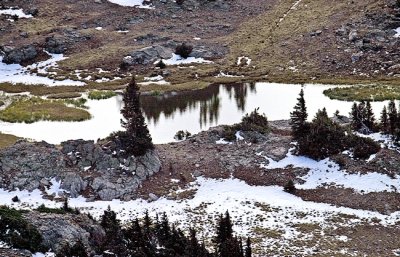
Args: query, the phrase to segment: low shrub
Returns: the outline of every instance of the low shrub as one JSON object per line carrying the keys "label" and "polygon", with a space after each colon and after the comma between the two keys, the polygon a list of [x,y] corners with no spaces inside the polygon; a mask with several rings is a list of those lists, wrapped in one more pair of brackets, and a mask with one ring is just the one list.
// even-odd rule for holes
{"label": "low shrub", "polygon": [[184,43],[179,45],[178,45],[175,50],[175,54],[179,55],[183,58],[188,58],[191,53],[193,49],[193,46],[189,45],[187,45]]}
{"label": "low shrub", "polygon": [[294,180],[290,180],[285,184],[284,189],[284,191],[291,194],[294,194],[296,190],[295,185],[293,181]]}
{"label": "low shrub", "polygon": [[241,122],[230,126],[224,126],[224,129],[222,135],[223,138],[228,141],[232,141],[236,140],[236,135],[237,131],[250,131],[257,132],[262,134],[266,134],[270,132],[270,129],[267,117],[263,114],[258,113],[259,107],[249,114],[247,114],[243,117]]}
{"label": "low shrub", "polygon": [[177,140],[183,140],[189,138],[191,135],[191,133],[187,131],[186,131],[181,130],[177,132],[174,137]]}
{"label": "low shrub", "polygon": [[88,94],[88,98],[92,100],[98,100],[107,99],[116,96],[116,93],[113,91],[102,91],[96,90],[94,91],[90,91]]}
{"label": "low shrub", "polygon": [[355,158],[360,159],[365,159],[369,158],[372,154],[375,154],[381,149],[379,144],[369,138],[357,137],[355,137],[352,142],[353,146],[353,153]]}

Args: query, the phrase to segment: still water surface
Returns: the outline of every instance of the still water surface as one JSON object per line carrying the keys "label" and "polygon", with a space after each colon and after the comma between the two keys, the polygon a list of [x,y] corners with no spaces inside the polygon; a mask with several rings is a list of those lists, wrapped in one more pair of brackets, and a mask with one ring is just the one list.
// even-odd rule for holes
{"label": "still water surface", "polygon": [[[267,83],[257,83],[255,84],[215,85],[199,90],[180,93],[173,93],[161,96],[142,96],[142,105],[149,129],[155,143],[164,143],[174,141],[173,137],[178,130],[187,130],[193,134],[220,124],[231,124],[239,122],[244,114],[250,112],[259,107],[261,113],[265,113],[269,120],[289,119],[292,110],[301,88],[303,87],[310,120],[319,109],[325,107],[331,116],[336,110],[345,115],[349,113],[352,103],[330,99],[323,95],[323,90],[334,87],[330,85],[318,85],[310,84],[302,85]],[[59,143],[66,140],[79,138],[96,140],[107,136],[112,132],[121,129],[120,122],[121,116],[119,111],[122,106],[122,96],[117,96],[109,99],[99,101],[89,100],[87,104],[92,115],[93,119],[82,122],[51,122],[43,121],[30,124],[0,122],[0,132],[8,133],[37,140],[44,140],[50,143]],[[373,102],[372,106],[378,118],[385,102]]]}

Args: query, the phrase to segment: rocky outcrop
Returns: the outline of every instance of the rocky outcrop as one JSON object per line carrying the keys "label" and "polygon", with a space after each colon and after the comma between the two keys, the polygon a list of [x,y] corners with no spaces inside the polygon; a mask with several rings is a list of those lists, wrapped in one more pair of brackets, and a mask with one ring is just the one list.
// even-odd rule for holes
{"label": "rocky outcrop", "polygon": [[92,141],[73,140],[62,143],[60,148],[43,142],[35,143],[20,141],[13,146],[0,151],[0,187],[9,190],[28,190],[41,189],[45,192],[53,183],[59,183],[61,188],[70,197],[76,197],[82,194],[90,200],[98,199],[103,200],[121,199],[128,200],[135,196],[135,192],[142,182],[160,170],[161,163],[155,151],[148,151],[145,155],[137,157],[133,156],[124,157],[121,150],[113,150],[108,147],[96,144]]}
{"label": "rocky outcrop", "polygon": [[57,253],[62,249],[63,245],[68,243],[72,248],[75,243],[79,241],[84,245],[87,252],[94,254],[94,250],[105,240],[105,233],[102,227],[97,223],[84,214],[64,214],[42,213],[33,211],[24,215],[24,218],[37,229],[42,236],[43,240],[43,245]]}
{"label": "rocky outcrop", "polygon": [[160,59],[167,59],[171,58],[173,53],[172,49],[163,46],[157,45],[153,46],[147,47],[137,50],[136,50],[130,53],[129,56],[124,57],[122,64],[123,66],[127,67],[140,64],[145,65],[153,63]]}
{"label": "rocky outcrop", "polygon": [[66,46],[66,41],[64,38],[55,36],[51,36],[46,38],[45,47],[46,51],[56,54],[61,54],[65,52],[67,47]]}
{"label": "rocky outcrop", "polygon": [[38,52],[35,46],[31,45],[30,45],[25,46],[20,48],[16,48],[9,46],[2,47],[2,51],[4,52],[3,62],[7,64],[20,64],[26,62],[32,61],[34,59],[38,56]]}

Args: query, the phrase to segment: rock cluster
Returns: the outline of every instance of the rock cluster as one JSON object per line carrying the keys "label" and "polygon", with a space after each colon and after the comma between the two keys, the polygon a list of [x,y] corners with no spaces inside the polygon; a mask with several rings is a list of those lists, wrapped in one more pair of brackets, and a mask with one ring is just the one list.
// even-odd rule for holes
{"label": "rock cluster", "polygon": [[30,45],[25,46],[20,48],[16,48],[9,46],[2,47],[2,51],[4,52],[3,62],[7,64],[11,64],[15,63],[20,64],[24,62],[28,62],[32,60],[37,57],[38,53],[38,52],[35,46],[31,45]]}
{"label": "rock cluster", "polygon": [[33,211],[24,215],[24,218],[36,228],[43,237],[43,245],[55,252],[59,252],[62,248],[64,244],[68,243],[72,247],[77,241],[81,242],[89,253],[94,252],[93,248],[97,248],[105,240],[105,233],[102,227],[98,223],[91,219],[87,215],[81,214],[82,215],[70,214],[64,214],[42,213]]}
{"label": "rock cluster", "polygon": [[128,200],[135,196],[135,192],[142,182],[160,170],[161,164],[156,151],[149,151],[143,156],[136,157],[132,156],[124,157],[120,154],[121,150],[112,150],[108,147],[96,144],[92,141],[76,140],[64,142],[58,147],[43,142],[31,143],[22,140],[13,146],[0,151],[0,187],[9,190],[24,190],[47,189],[55,182],[60,183],[60,188],[71,197],[76,197],[82,194],[90,200],[98,199],[103,200],[121,199]]}

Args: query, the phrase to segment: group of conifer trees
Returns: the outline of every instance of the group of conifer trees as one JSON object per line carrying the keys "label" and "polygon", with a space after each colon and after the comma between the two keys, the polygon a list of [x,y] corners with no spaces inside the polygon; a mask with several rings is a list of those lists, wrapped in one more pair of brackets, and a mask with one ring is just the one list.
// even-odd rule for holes
{"label": "group of conifer trees", "polygon": [[400,108],[398,111],[394,100],[390,100],[388,104],[384,106],[380,116],[379,122],[376,121],[375,116],[372,110],[371,105],[369,101],[365,102],[363,101],[357,105],[356,103],[353,104],[351,113],[350,114],[353,129],[362,132],[366,131],[367,133],[372,132],[380,132],[391,135],[395,141],[400,141]]}
{"label": "group of conifer trees", "polygon": [[156,216],[154,220],[146,213],[142,221],[135,219],[126,226],[121,226],[120,222],[116,217],[116,213],[108,208],[101,217],[100,224],[105,231],[105,238],[99,250],[106,257],[116,256],[121,257],[222,257],[252,257],[251,240],[247,237],[246,246],[243,247],[241,238],[234,236],[231,219],[228,212],[220,216],[217,222],[216,236],[212,241],[216,251],[212,252],[206,248],[204,241],[198,242],[196,229],[190,228],[187,235],[173,224],[170,223],[165,213],[160,217]]}
{"label": "group of conifer trees", "polygon": [[[355,158],[367,159],[370,155],[379,151],[380,146],[371,139],[357,136],[350,128],[341,125],[329,118],[325,108],[317,112],[313,120],[309,123],[307,120],[308,115],[303,90],[301,90],[298,100],[291,115],[291,119],[292,133],[294,138],[297,142],[297,147],[296,149],[298,154],[308,156],[314,159],[320,160],[348,149],[352,150]],[[372,109],[369,102],[354,105],[351,113],[352,129],[361,131],[365,133],[369,133],[375,125]]]}

